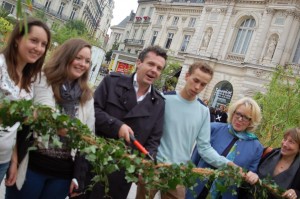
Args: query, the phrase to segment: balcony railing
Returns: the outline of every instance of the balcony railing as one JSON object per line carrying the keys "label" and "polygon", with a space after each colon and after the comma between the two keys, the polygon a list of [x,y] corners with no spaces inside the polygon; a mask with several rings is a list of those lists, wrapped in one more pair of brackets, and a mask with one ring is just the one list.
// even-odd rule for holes
{"label": "balcony railing", "polygon": [[145,40],[141,40],[129,39],[125,39],[124,41],[125,45],[129,45],[142,46],[144,45]]}
{"label": "balcony railing", "polygon": [[230,60],[236,62],[243,62],[245,58],[243,55],[228,54],[227,56],[227,60]]}

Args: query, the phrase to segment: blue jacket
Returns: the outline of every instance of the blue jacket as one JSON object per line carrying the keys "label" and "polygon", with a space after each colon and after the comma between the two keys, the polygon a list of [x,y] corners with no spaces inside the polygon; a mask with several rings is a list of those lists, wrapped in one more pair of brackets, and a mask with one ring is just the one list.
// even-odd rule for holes
{"label": "blue jacket", "polygon": [[[236,156],[233,162],[237,165],[253,172],[256,172],[263,150],[262,144],[257,140],[237,140]],[[229,133],[228,128],[228,124],[220,123],[211,123],[211,144],[214,149],[220,154],[225,150],[230,143],[234,137]],[[192,160],[197,167],[203,168],[207,167],[211,167],[210,165],[204,162],[195,150],[194,151],[192,156]],[[198,194],[201,192],[205,184],[199,180],[198,185],[194,190]],[[235,195],[231,195],[231,193],[224,193],[221,199],[233,199],[238,197]],[[194,198],[190,192],[188,191],[186,198],[189,199]]]}

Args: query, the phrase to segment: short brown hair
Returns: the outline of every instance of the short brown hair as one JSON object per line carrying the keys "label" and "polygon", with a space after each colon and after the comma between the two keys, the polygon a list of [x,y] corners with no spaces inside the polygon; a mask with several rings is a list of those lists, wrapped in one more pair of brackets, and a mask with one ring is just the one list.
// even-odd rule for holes
{"label": "short brown hair", "polygon": [[149,52],[153,52],[154,53],[158,56],[160,56],[164,58],[166,61],[167,59],[167,54],[166,50],[165,50],[159,46],[155,45],[157,46],[150,46],[142,50],[139,55],[138,58],[141,62],[143,62]]}
{"label": "short brown hair", "polygon": [[300,147],[300,127],[295,127],[297,128],[291,128],[285,131],[284,136],[285,139],[287,136],[291,136],[291,137]]}
{"label": "short brown hair", "polygon": [[197,69],[201,69],[199,70],[203,72],[211,75],[212,78],[214,73],[214,72],[210,65],[208,65],[208,64],[204,62],[198,61],[199,62],[195,62],[191,65],[190,66],[188,70],[189,75],[190,74],[194,74],[192,73]]}

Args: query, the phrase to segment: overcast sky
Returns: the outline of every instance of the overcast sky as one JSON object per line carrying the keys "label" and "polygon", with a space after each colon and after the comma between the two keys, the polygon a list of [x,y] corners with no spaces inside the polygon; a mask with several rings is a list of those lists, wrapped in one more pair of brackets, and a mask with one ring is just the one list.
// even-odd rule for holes
{"label": "overcast sky", "polygon": [[135,13],[138,6],[137,0],[114,0],[115,4],[115,7],[113,11],[113,18],[111,24],[112,26],[115,25],[119,24],[124,18],[130,14],[130,13],[132,9]]}

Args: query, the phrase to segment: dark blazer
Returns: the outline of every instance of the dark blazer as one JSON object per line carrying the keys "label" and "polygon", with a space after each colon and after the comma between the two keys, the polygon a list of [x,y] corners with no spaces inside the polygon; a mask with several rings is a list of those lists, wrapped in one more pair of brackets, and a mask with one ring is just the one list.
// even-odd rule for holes
{"label": "dark blazer", "polygon": [[122,124],[126,124],[131,127],[134,132],[137,139],[150,153],[155,154],[160,143],[160,139],[162,135],[164,112],[164,100],[160,93],[152,87],[151,93],[146,96],[144,100],[137,104],[136,94],[133,85],[133,76],[127,76],[117,73],[111,73],[111,75],[105,77],[95,92],[94,97],[95,119],[96,119],[95,128],[96,135],[105,137],[118,139],[118,131]]}
{"label": "dark blazer", "polygon": [[[131,127],[135,134],[136,139],[153,155],[156,155],[163,129],[164,108],[165,104],[164,99],[154,87],[151,88],[151,93],[147,94],[145,98],[137,104],[136,93],[133,86],[133,75],[127,76],[117,73],[111,73],[110,75],[106,76],[96,90],[94,96],[95,120],[96,118],[95,127],[96,136],[102,136],[108,138],[118,139],[118,131],[122,124],[126,124]],[[123,171],[119,172],[115,172],[109,176],[109,195],[113,198],[121,199],[126,197],[129,191],[131,183],[127,183],[125,179],[125,175]],[[103,188],[99,185],[95,187],[90,195],[90,198],[102,198],[103,194]]]}

